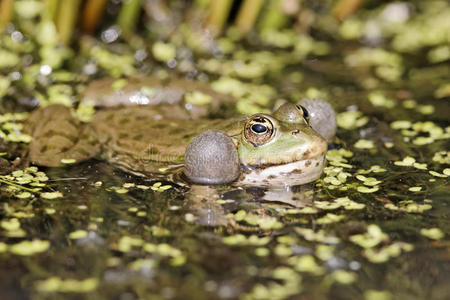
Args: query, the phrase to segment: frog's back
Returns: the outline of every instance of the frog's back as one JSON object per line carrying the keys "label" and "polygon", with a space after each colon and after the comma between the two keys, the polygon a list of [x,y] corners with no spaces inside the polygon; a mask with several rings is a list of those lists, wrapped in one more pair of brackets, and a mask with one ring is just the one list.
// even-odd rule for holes
{"label": "frog's back", "polygon": [[51,167],[63,165],[64,160],[76,161],[82,161],[97,156],[100,151],[100,145],[90,125],[84,124],[72,116],[70,109],[61,105],[50,105],[50,106],[34,111],[26,123],[24,130],[33,137],[29,149],[29,160],[34,164]]}
{"label": "frog's back", "polygon": [[177,115],[175,107],[171,118],[162,117],[159,111],[151,107],[123,107],[125,108],[106,109],[97,113],[92,123],[93,128],[102,147],[102,158],[138,175],[157,172],[160,168],[183,163],[185,150],[189,142],[200,132],[210,129],[224,129],[224,120],[194,120]]}

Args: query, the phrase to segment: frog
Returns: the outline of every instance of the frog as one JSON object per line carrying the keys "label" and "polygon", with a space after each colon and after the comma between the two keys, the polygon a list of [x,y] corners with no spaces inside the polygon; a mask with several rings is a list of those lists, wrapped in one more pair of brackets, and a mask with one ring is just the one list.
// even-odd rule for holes
{"label": "frog", "polygon": [[[197,110],[190,103],[184,103],[186,97],[178,97],[178,102],[156,103],[159,105],[144,105],[131,101],[133,105],[125,105],[123,93],[120,94],[121,100],[118,106],[111,105],[116,91],[108,93],[103,90],[102,99],[107,98],[107,105],[98,109],[90,122],[84,123],[76,118],[70,108],[56,104],[35,110],[29,118],[25,128],[33,138],[29,147],[28,159],[32,164],[48,167],[61,167],[68,163],[81,162],[95,158],[106,161],[128,173],[149,178],[155,175],[170,172],[178,172],[188,181],[196,184],[215,185],[231,184],[241,186],[262,186],[262,187],[299,185],[311,182],[319,178],[325,165],[325,157],[329,140],[335,135],[325,125],[325,134],[322,127],[314,129],[310,124],[320,118],[305,107],[328,111],[321,123],[333,123],[334,111],[328,103],[322,100],[307,99],[304,105],[285,102],[271,114],[259,113],[247,116],[212,119],[206,117],[204,106]],[[195,84],[178,79],[175,83],[165,82],[163,88],[160,82],[152,80],[161,90],[188,87],[187,93],[195,92]],[[210,109],[217,110],[218,93],[202,85],[201,89],[204,94],[210,96]],[[94,82],[93,85],[108,86],[103,82]],[[138,84],[135,90],[142,89],[142,84]],[[221,94],[222,100],[227,98]],[[317,115],[324,116],[320,111]]]}

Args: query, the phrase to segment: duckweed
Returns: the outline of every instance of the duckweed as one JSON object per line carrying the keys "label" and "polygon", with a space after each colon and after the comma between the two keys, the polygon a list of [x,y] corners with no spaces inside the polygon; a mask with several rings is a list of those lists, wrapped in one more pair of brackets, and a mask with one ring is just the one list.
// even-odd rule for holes
{"label": "duckweed", "polygon": [[119,194],[125,194],[129,192],[129,190],[125,188],[118,188],[114,189],[115,192]]}
{"label": "duckweed", "polygon": [[43,198],[52,200],[55,199],[63,197],[63,194],[60,192],[56,191],[54,192],[47,192],[41,193],[40,197],[41,196]]}
{"label": "duckweed", "polygon": [[445,169],[445,173],[442,173],[442,174],[432,170],[429,171],[429,175],[430,173],[431,175],[436,177],[445,178],[449,176],[450,176],[449,171],[448,169]]}
{"label": "duckweed", "polygon": [[334,254],[335,248],[334,246],[320,244],[316,246],[315,255],[317,257],[323,261],[326,261],[331,258]]}
{"label": "duckweed", "polygon": [[[256,248],[254,252],[255,254],[256,255],[262,257],[268,256],[270,254],[270,250],[266,248],[262,247],[257,247],[259,248]],[[1,252],[1,246],[0,248],[0,254]]]}
{"label": "duckweed", "polygon": [[35,284],[35,287],[38,291],[45,292],[81,293],[88,293],[96,290],[99,284],[99,280],[96,278],[87,278],[82,280],[68,279],[62,279],[58,277],[50,277],[49,279],[37,281]]}
{"label": "duckweed", "polygon": [[443,238],[444,236],[444,234],[441,229],[437,228],[423,228],[420,230],[420,234],[426,237],[434,240],[438,240]]}
{"label": "duckweed", "polygon": [[242,299],[247,300],[259,299],[276,300],[286,299],[290,296],[297,294],[302,290],[301,280],[302,280],[301,276],[291,269],[286,267],[279,267],[274,269],[270,277],[278,281],[272,281],[265,285],[259,283],[254,285],[250,293],[243,295]]}
{"label": "duckweed", "polygon": [[144,243],[143,239],[128,236],[124,236],[123,238],[122,236],[118,242],[118,243],[117,247],[119,251],[124,252],[129,252],[134,247],[139,247],[143,245]]}
{"label": "duckweed", "polygon": [[434,123],[429,121],[423,122],[417,122],[413,123],[409,121],[399,120],[391,123],[391,127],[394,129],[401,130],[403,135],[409,137],[413,137],[419,134],[425,134],[429,136],[421,136],[415,137],[412,141],[413,144],[421,146],[430,144],[437,140],[450,138],[450,133],[438,126]]}
{"label": "duckweed", "polygon": [[366,125],[368,121],[369,123],[369,118],[365,116],[363,116],[362,112],[358,111],[348,111],[344,112],[338,113],[336,120],[337,120],[337,125],[341,128],[348,129],[346,130],[354,129]]}
{"label": "duckweed", "polygon": [[418,192],[422,190],[422,187],[416,186],[418,187],[412,187],[408,188],[409,191],[414,192]]}
{"label": "duckweed", "polygon": [[45,208],[45,210],[44,210],[46,214],[50,215],[55,214],[56,210],[53,208]]}
{"label": "duckweed", "polygon": [[136,216],[141,217],[146,217],[147,216],[147,212],[142,211],[138,211],[136,214]]}
{"label": "duckweed", "polygon": [[435,107],[432,105],[419,105],[416,110],[420,113],[426,115],[430,115],[434,113],[435,111]]}
{"label": "duckweed", "polygon": [[158,266],[158,262],[156,260],[150,259],[137,259],[129,264],[128,267],[132,270],[136,271],[141,270],[146,270],[153,269]]}
{"label": "duckweed", "polygon": [[24,143],[28,143],[32,140],[31,136],[22,132],[23,125],[24,124],[20,123],[28,117],[28,113],[7,113],[0,116],[0,138],[1,138],[8,142]]}
{"label": "duckweed", "polygon": [[402,251],[410,252],[414,249],[413,245],[408,243],[402,242],[396,242],[389,245],[382,247],[378,249],[369,248],[364,250],[363,254],[370,262],[375,263],[383,263],[387,261],[391,258],[396,257],[400,255]]}
{"label": "duckweed", "polygon": [[432,159],[435,162],[442,164],[450,164],[450,151],[440,151],[435,153]]}
{"label": "duckweed", "polygon": [[24,191],[26,192],[20,192],[16,194],[15,193],[15,197],[19,198],[20,199],[26,199],[32,197],[32,194],[30,192]]}
{"label": "duckweed", "polygon": [[248,237],[245,236],[241,234],[236,234],[238,235],[233,235],[225,237],[222,238],[222,242],[228,245],[245,246],[251,245],[252,246],[262,246],[266,245],[270,242],[271,238],[269,237],[257,237],[256,235],[252,235]]}
{"label": "duckweed", "polygon": [[128,85],[128,80],[126,79],[121,78],[121,79],[114,80],[111,84],[111,88],[114,90],[120,90],[124,88]]}
{"label": "duckweed", "polygon": [[379,244],[384,241],[388,241],[388,236],[386,233],[382,232],[380,228],[376,225],[374,224],[370,224],[367,228],[367,232],[363,234],[357,234],[350,236],[349,240],[358,245],[364,248],[371,248]]}
{"label": "duckweed", "polygon": [[329,244],[335,244],[339,243],[340,239],[335,236],[331,235],[327,235],[327,233],[323,230],[318,230],[317,232],[312,229],[308,228],[301,228],[297,227],[296,226],[295,231],[305,239],[312,242],[317,242]]}
{"label": "duckweed", "polygon": [[20,229],[20,223],[18,219],[17,218],[13,218],[11,219],[6,219],[1,221],[0,226],[7,231],[16,231],[16,230]]}
{"label": "duckweed", "polygon": [[88,233],[87,231],[83,230],[77,230],[72,232],[68,235],[69,239],[81,239],[87,237]]}
{"label": "duckweed", "polygon": [[400,129],[407,129],[411,128],[412,124],[412,122],[407,120],[398,120],[396,121],[395,121],[390,124],[391,128],[399,130]]}
{"label": "duckweed", "polygon": [[287,263],[293,267],[295,271],[309,273],[315,275],[321,275],[325,272],[324,268],[317,264],[317,263],[315,259],[312,255],[306,255],[302,256],[296,256],[290,257],[287,261]]}
{"label": "duckweed", "polygon": [[434,96],[437,98],[444,98],[450,96],[450,83],[445,83],[447,84],[443,84],[434,92]]}
{"label": "duckweed", "polygon": [[161,244],[145,243],[142,248],[144,251],[157,254],[162,257],[169,257],[170,259],[170,264],[173,266],[177,267],[181,266],[185,264],[187,259],[185,255],[182,252],[182,251],[176,248],[164,243]]}
{"label": "duckweed", "polygon": [[326,215],[320,218],[316,219],[316,223],[324,225],[325,224],[330,224],[338,222],[346,218],[344,215],[338,215],[331,213],[327,213]]}
{"label": "duckweed", "polygon": [[388,291],[378,290],[370,290],[370,289],[364,292],[364,299],[367,300],[389,300],[394,299],[392,294]]}
{"label": "duckweed", "polygon": [[20,60],[19,56],[12,52],[2,49],[0,49],[0,69],[4,69],[14,67],[18,65],[20,61]]}
{"label": "duckweed", "polygon": [[333,278],[333,280],[341,284],[346,285],[354,283],[357,280],[358,276],[356,273],[343,270],[336,270],[331,273],[331,278]]}
{"label": "duckweed", "polygon": [[378,180],[374,177],[368,177],[359,174],[359,175],[354,176],[359,180],[362,181],[364,185],[371,186],[375,186],[381,183],[383,181]]}
{"label": "duckweed", "polygon": [[237,221],[243,221],[250,225],[254,226],[258,226],[260,228],[264,230],[279,229],[283,227],[283,225],[277,218],[268,216],[259,216],[255,214],[249,214],[245,212],[241,211],[239,211],[235,214],[228,215]]}
{"label": "duckweed", "polygon": [[274,251],[275,255],[276,255],[280,257],[286,257],[291,255],[292,254],[292,250],[290,246],[281,244],[279,244],[275,247]]}
{"label": "duckweed", "polygon": [[152,53],[156,60],[163,62],[167,62],[170,60],[175,58],[176,54],[176,49],[174,45],[166,43],[161,42],[157,41],[159,42],[154,43],[152,47]]}
{"label": "duckweed", "polygon": [[366,206],[364,204],[358,203],[351,200],[347,197],[343,197],[335,199],[334,198],[333,202],[325,201],[315,201],[315,206],[318,208],[326,210],[333,210],[342,207],[347,210],[357,210],[362,209]]}
{"label": "duckweed", "polygon": [[33,239],[35,240],[27,241],[22,241],[18,243],[14,244],[8,246],[9,251],[14,254],[22,256],[29,256],[47,251],[50,247],[50,242],[45,240]]}
{"label": "duckweed", "polygon": [[170,230],[169,230],[166,228],[161,227],[159,226],[155,226],[155,225],[150,227],[150,230],[153,236],[157,237],[161,237],[170,236],[171,234]]}
{"label": "duckweed", "polygon": [[134,57],[130,55],[120,55],[114,54],[98,46],[94,46],[90,51],[90,55],[95,59],[97,63],[100,67],[108,72],[111,76],[116,78],[124,75],[129,76],[137,73],[133,65],[134,63]]}
{"label": "duckweed", "polygon": [[212,100],[212,97],[209,95],[196,91],[194,92],[185,94],[185,101],[190,104],[195,105],[203,106],[204,105],[210,104]]}
{"label": "duckweed", "polygon": [[389,109],[393,108],[396,104],[394,101],[394,100],[388,98],[384,95],[378,92],[373,92],[368,95],[368,97],[369,101],[375,106],[385,107],[385,108]]}
{"label": "duckweed", "polygon": [[373,193],[378,191],[379,189],[378,185],[371,188],[364,186],[357,186],[357,191],[361,193]]}
{"label": "duckweed", "polygon": [[398,166],[413,166],[413,165],[415,162],[416,161],[415,158],[408,156],[407,156],[401,161],[395,161],[394,164]]}
{"label": "duckweed", "polygon": [[72,164],[76,163],[76,160],[75,159],[65,158],[66,159],[61,159],[61,163],[66,164]]}
{"label": "duckweed", "polygon": [[362,149],[373,149],[374,147],[374,142],[370,140],[360,139],[354,145],[355,148]]}
{"label": "duckweed", "polygon": [[318,210],[312,207],[303,207],[305,208],[297,209],[289,209],[285,212],[288,214],[315,214],[319,211]]}

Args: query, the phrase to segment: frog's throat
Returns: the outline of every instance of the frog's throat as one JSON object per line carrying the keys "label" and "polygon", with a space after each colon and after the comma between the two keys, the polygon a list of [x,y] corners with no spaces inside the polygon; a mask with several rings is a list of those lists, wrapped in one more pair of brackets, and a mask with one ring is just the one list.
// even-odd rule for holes
{"label": "frog's throat", "polygon": [[239,185],[243,185],[267,187],[280,187],[300,185],[311,182],[319,178],[322,172],[325,163],[325,159],[324,155],[309,159],[296,161],[290,163],[268,166],[264,168],[256,168],[243,166],[241,175],[237,183]]}

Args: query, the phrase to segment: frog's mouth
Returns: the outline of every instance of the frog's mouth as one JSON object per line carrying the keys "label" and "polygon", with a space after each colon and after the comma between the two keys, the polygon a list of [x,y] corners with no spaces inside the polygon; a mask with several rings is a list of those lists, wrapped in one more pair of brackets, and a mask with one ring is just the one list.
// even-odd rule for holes
{"label": "frog's mouth", "polygon": [[325,154],[315,157],[288,163],[259,167],[255,168],[250,166],[242,165],[242,173],[238,181],[238,185],[243,185],[267,187],[279,187],[301,185],[311,182],[319,178],[324,167],[325,161]]}

